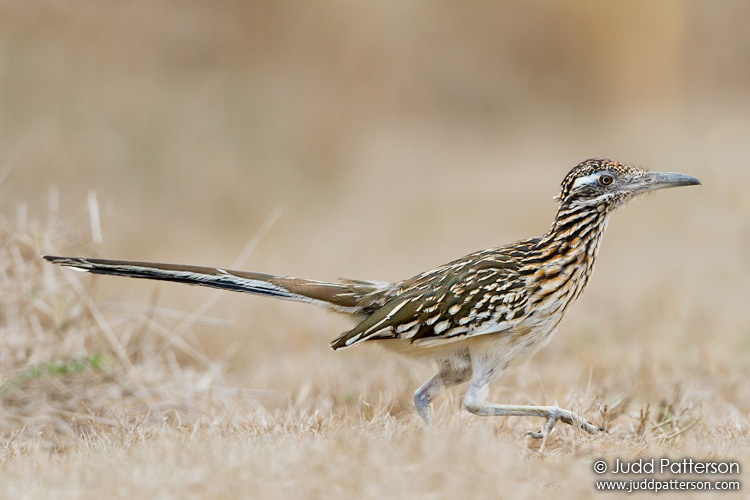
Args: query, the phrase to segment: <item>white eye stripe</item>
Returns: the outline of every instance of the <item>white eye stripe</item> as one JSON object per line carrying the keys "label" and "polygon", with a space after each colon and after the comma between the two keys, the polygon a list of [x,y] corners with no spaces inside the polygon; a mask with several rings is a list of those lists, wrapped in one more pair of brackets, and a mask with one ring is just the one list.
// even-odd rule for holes
{"label": "white eye stripe", "polygon": [[572,186],[572,190],[583,185],[589,185],[598,183],[598,179],[601,173],[597,172],[598,173],[591,174],[587,176],[581,177],[576,179]]}

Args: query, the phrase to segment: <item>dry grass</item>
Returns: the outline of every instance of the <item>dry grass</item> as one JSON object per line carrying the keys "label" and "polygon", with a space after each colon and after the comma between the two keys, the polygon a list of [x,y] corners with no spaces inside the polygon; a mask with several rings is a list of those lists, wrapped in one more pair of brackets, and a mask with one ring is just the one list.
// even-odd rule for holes
{"label": "dry grass", "polygon": [[[748,278],[750,274],[750,141],[748,5],[743,1],[689,2],[314,2],[305,7],[279,0],[253,1],[0,2],[0,479],[6,497],[358,497],[487,498],[552,494],[564,497],[594,496],[592,462],[597,457],[713,457],[748,461],[750,416]],[[412,393],[433,369],[389,356],[373,345],[334,354],[326,342],[349,326],[345,319],[307,306],[181,286],[84,275],[47,266],[37,257],[45,252],[237,267],[314,278],[401,279],[463,254],[546,231],[555,209],[552,198],[565,171],[584,158],[600,155],[658,170],[682,171],[702,179],[703,187],[668,191],[636,202],[613,217],[589,289],[562,322],[557,338],[529,363],[503,374],[492,391],[493,401],[567,406],[608,427],[611,433],[593,437],[559,425],[543,453],[523,433],[540,425],[531,419],[480,419],[460,410],[462,387],[450,390],[435,404],[435,427],[426,430],[412,413]]]}
{"label": "dry grass", "polygon": [[0,243],[3,288],[0,329],[3,357],[0,426],[3,430],[0,458],[7,497],[83,496],[238,497],[286,498],[290,496],[321,497],[485,497],[508,492],[532,497],[549,490],[572,496],[591,494],[594,475],[589,471],[595,458],[684,457],[741,460],[748,457],[747,381],[740,377],[730,378],[711,369],[686,380],[686,367],[678,361],[671,366],[622,363],[614,367],[592,366],[587,379],[566,361],[551,358],[568,355],[560,350],[508,375],[494,398],[521,403],[557,404],[574,409],[610,429],[608,435],[592,436],[559,424],[543,452],[524,433],[540,423],[529,419],[480,419],[460,410],[458,389],[436,405],[436,427],[427,430],[410,411],[410,394],[418,380],[405,363],[385,359],[373,360],[367,368],[336,375],[337,379],[361,380],[360,384],[331,383],[313,359],[297,360],[293,369],[309,381],[291,397],[269,391],[248,391],[241,381],[228,382],[225,363],[211,361],[184,326],[215,320],[186,312],[175,314],[153,305],[146,308],[96,302],[90,298],[97,278],[49,267],[37,257],[42,249],[54,249],[59,230],[32,224],[23,232],[6,222]]}

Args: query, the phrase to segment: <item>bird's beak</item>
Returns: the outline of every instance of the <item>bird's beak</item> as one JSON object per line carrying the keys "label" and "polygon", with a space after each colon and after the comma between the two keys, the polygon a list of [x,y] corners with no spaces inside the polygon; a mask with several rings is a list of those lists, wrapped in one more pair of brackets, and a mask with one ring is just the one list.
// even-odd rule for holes
{"label": "bird's beak", "polygon": [[701,182],[696,178],[685,174],[668,172],[647,172],[642,177],[635,179],[629,183],[628,188],[632,190],[636,193],[641,193],[654,190],[676,187],[694,185],[701,185]]}

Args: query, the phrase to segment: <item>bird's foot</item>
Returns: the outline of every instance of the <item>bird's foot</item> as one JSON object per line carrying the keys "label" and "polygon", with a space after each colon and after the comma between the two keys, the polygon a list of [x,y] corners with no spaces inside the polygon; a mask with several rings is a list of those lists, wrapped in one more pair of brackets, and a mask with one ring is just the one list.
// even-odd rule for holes
{"label": "bird's foot", "polygon": [[542,415],[547,419],[545,426],[538,432],[529,431],[526,435],[536,439],[542,439],[544,443],[551,432],[555,424],[558,420],[564,423],[578,427],[583,429],[589,433],[593,434],[599,432],[607,432],[604,427],[594,425],[569,410],[562,409],[558,407],[549,407],[546,415]]}

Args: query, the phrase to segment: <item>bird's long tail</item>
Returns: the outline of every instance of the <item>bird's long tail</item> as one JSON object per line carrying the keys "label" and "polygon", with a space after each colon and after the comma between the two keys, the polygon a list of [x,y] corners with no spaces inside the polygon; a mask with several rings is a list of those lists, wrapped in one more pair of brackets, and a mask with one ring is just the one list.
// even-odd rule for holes
{"label": "bird's long tail", "polygon": [[367,281],[343,281],[336,283],[325,282],[252,272],[238,271],[206,267],[144,262],[71,257],[43,256],[46,260],[55,264],[91,273],[176,282],[260,295],[315,304],[339,312],[357,315],[362,313],[381,290],[385,291],[387,284]]}

